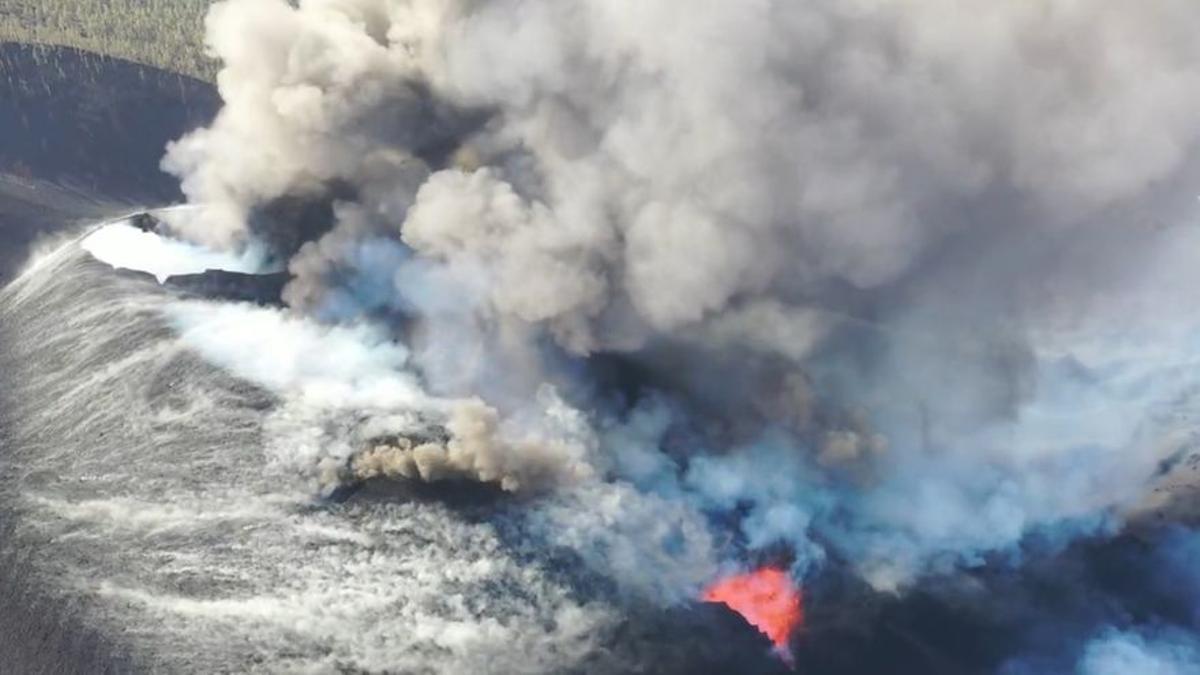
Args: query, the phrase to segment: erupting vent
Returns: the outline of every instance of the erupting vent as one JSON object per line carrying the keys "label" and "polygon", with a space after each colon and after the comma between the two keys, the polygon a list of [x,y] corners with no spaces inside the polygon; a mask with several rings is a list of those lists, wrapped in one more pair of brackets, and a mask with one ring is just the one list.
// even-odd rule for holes
{"label": "erupting vent", "polygon": [[803,610],[801,593],[787,572],[773,568],[763,568],[758,570],[720,580],[709,587],[702,596],[705,601],[722,603],[738,613],[770,639],[780,653],[789,657],[788,645],[791,634],[803,623]]}

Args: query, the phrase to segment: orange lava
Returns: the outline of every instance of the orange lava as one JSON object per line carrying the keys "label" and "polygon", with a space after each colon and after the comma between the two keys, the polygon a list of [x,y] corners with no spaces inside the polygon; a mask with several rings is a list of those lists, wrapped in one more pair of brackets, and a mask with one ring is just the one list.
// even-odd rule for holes
{"label": "orange lava", "polygon": [[770,639],[778,651],[786,655],[790,636],[803,622],[802,596],[789,574],[782,570],[768,567],[720,580],[708,588],[703,595],[703,601],[723,603],[738,613]]}

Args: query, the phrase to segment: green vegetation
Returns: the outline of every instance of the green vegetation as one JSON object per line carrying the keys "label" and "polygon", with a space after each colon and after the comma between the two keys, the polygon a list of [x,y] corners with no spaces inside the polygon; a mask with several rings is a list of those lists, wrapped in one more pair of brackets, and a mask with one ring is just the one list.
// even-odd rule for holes
{"label": "green vegetation", "polygon": [[216,63],[205,56],[202,45],[203,17],[212,0],[0,0],[0,41],[61,45],[134,61],[210,81],[215,77]]}

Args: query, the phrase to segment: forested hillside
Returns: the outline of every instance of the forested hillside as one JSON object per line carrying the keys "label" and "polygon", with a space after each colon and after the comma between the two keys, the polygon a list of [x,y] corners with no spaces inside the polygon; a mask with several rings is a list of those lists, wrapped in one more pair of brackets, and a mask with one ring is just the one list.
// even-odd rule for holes
{"label": "forested hillside", "polygon": [[0,0],[0,42],[40,43],[74,47],[88,51],[129,60],[212,81],[217,65],[205,56],[202,45],[203,17],[212,0]]}

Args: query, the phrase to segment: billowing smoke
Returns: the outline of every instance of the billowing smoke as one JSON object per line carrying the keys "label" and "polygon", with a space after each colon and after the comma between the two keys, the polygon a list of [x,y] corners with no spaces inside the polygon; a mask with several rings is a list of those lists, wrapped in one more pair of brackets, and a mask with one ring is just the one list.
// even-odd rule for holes
{"label": "billowing smoke", "polygon": [[[530,495],[530,522],[633,592],[659,599],[691,598],[713,572],[781,549],[800,577],[835,559],[879,589],[902,589],[924,576],[1019,556],[1019,545],[1033,536],[1061,547],[1076,536],[1115,532],[1148,499],[1158,474],[1189,446],[1200,332],[1187,303],[1198,282],[1194,155],[1200,136],[1200,6],[1190,0],[991,2],[561,0],[236,0],[214,4],[206,28],[226,106],[212,125],[172,144],[164,163],[200,210],[177,225],[200,243],[238,249],[265,243],[289,260],[288,311],[256,310],[267,328],[230,314],[225,329],[205,329],[209,309],[183,308],[179,319],[201,350],[290,397],[278,420],[280,460],[311,468],[320,485],[379,476],[483,481]],[[1084,673],[1145,657],[1175,644],[1113,631],[1086,648]]]}

